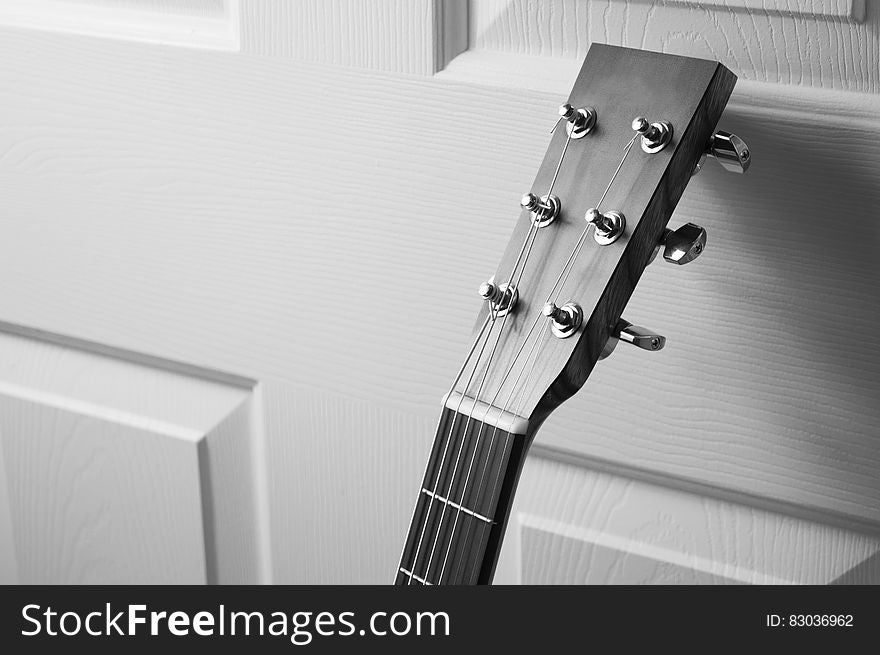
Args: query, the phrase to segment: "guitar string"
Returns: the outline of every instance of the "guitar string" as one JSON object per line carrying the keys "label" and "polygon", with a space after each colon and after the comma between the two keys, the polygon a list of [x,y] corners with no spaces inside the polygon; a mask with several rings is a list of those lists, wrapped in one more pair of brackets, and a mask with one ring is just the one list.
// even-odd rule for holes
{"label": "guitar string", "polygon": [[[430,517],[430,513],[436,494],[442,468],[448,449],[451,437],[461,404],[460,403],[453,417],[449,433],[445,442],[444,448],[436,476],[432,493],[429,498],[428,505],[426,509],[424,523],[421,527],[419,539],[412,559],[412,563],[408,567],[408,574],[409,578],[407,584],[411,585],[415,575],[416,565],[424,536]],[[490,326],[489,330],[477,356],[477,364],[482,356],[484,350],[489,341],[489,337],[498,314],[493,314],[490,308],[485,324]],[[461,369],[462,374],[466,369],[470,359],[477,344],[480,341],[485,330],[481,330]],[[477,368],[475,363],[474,369],[471,372],[465,385],[466,390],[469,386],[476,372]],[[447,399],[454,390],[455,386],[460,378],[460,374],[447,394]],[[421,492],[419,492],[414,510],[414,516],[420,500]],[[406,546],[406,542],[404,545],[404,552],[401,558],[401,570],[403,565]],[[437,430],[439,434],[443,418],[442,414]],[[429,457],[428,468],[432,465]],[[444,399],[444,414],[446,408]],[[428,472],[426,467],[426,477]]]}
{"label": "guitar string", "polygon": [[[444,442],[444,448],[437,471],[433,487],[426,510],[424,522],[422,526],[418,543],[414,554],[412,563],[409,567],[409,577],[408,584],[412,584],[416,571],[416,566],[427,526],[430,520],[430,512],[436,497],[448,449],[451,443],[456,421],[458,421],[465,394],[478,370],[478,366],[484,351],[489,342],[491,332],[498,317],[498,311],[493,312],[493,307],[490,300],[488,318],[490,327],[485,340],[480,348],[472,370],[465,384],[465,390],[455,410],[448,434]],[[514,274],[524,253],[527,252],[527,247],[537,233],[534,223],[530,228],[514,266],[512,274]],[[457,380],[456,380],[447,395],[447,400],[454,391]],[[467,365],[472,354],[471,352],[465,362],[462,370],[466,369]],[[427,580],[427,576],[422,579]]]}
{"label": "guitar string", "polygon": [[[556,291],[556,301],[574,267],[574,263],[582,248],[591,226],[587,224],[581,234],[548,294],[547,303]],[[482,418],[482,423],[476,439],[478,445],[486,425],[485,420],[500,394],[509,375],[513,370],[518,360],[542,314],[539,312],[531,326],[513,360],[502,378],[494,395],[487,405]],[[504,408],[499,415],[499,421],[510,404],[519,382],[538,344],[542,343],[550,323],[546,322],[540,334],[531,347],[505,401]],[[492,450],[498,431],[497,424],[492,433],[487,450],[487,459],[482,468],[482,472],[476,490],[479,497],[492,455]],[[635,138],[624,147],[624,154],[602,195],[598,204],[600,206],[623,165]],[[478,446],[475,445],[464,486],[458,505],[463,507],[467,493],[467,485],[471,470],[475,462]],[[454,537],[454,526],[441,572],[440,581],[445,568],[447,559],[451,551]],[[537,359],[537,352],[523,387],[527,386]],[[470,533],[470,522],[465,529],[464,542],[466,543]],[[454,576],[458,575],[462,561],[460,560]],[[508,447],[505,441],[504,450]]]}
{"label": "guitar string", "polygon": [[[448,489],[444,496],[449,499],[456,480],[455,476],[467,442],[468,429],[473,417],[473,409],[468,414],[462,435],[462,439],[450,477]],[[479,398],[486,381],[506,324],[512,311],[504,316],[484,370],[482,378],[474,397]],[[426,567],[425,576],[429,574],[431,565],[436,552],[436,548],[448,505],[446,503],[441,511],[438,523],[438,529],[435,535],[428,561]],[[570,134],[566,140],[562,152],[547,193],[548,198],[552,193],[566,153],[571,140]],[[524,263],[513,285],[518,287],[526,268],[534,243],[533,239]],[[459,411],[468,389],[464,388],[457,411]],[[454,535],[455,527],[460,511],[459,509],[456,514],[456,519],[450,535]],[[438,579],[438,584],[442,579],[442,572]]]}
{"label": "guitar string", "polygon": [[[479,398],[486,381],[507,322],[513,311],[509,311],[503,316],[500,327],[489,355],[481,380],[474,397]],[[448,500],[456,480],[455,477],[462,454],[467,443],[468,430],[473,416],[473,408],[468,414],[462,434],[462,438],[450,476],[448,488],[444,495]],[[424,579],[428,579],[445,515],[449,505],[444,503],[438,521],[438,525],[424,573]],[[546,195],[548,199],[552,194],[572,138],[570,132],[566,138]],[[514,283],[514,287],[518,288],[531,254],[532,247],[537,239],[533,238],[522,266]],[[460,508],[457,510],[450,537],[454,536],[456,526],[461,512]],[[460,409],[468,390],[468,385],[462,392],[456,414]],[[479,357],[474,366],[475,371],[479,365]],[[442,468],[442,463],[441,468],[438,472],[438,485]],[[438,579],[438,583],[442,581],[442,571]],[[467,479],[463,485],[467,486]]]}
{"label": "guitar string", "polygon": [[[447,395],[451,393],[463,374],[486,329],[489,324],[492,317],[491,313],[489,313],[483,323],[467,354],[463,363],[453,381],[451,388]],[[401,552],[399,569],[403,567],[406,563],[404,558],[406,554],[407,539],[405,540]],[[416,498],[412,514],[415,516],[421,494],[421,492]],[[439,433],[443,418],[442,412],[436,430]],[[427,469],[430,463],[430,457],[426,468],[426,476],[427,474]]]}
{"label": "guitar string", "polygon": [[[539,352],[536,348],[539,344],[543,343],[549,328],[548,320],[532,344],[519,372],[511,387],[504,404],[502,412],[507,411],[518,388],[521,394],[528,386],[537,361]],[[574,267],[574,262],[579,255],[589,231],[591,224],[587,224],[581,234],[562,270],[548,293],[547,302],[551,301],[557,302]],[[625,146],[622,159],[605,189],[596,207],[600,207],[617,176],[627,157],[635,138]],[[489,464],[487,459],[477,487],[477,497],[480,496]],[[488,449],[489,457],[491,457],[492,449],[499,429],[497,424],[493,430]],[[526,336],[509,369],[508,373],[512,370],[530,335],[531,331]],[[507,375],[506,373],[489,405],[493,406],[505,383]],[[523,374],[528,368],[529,372],[522,387],[517,386]],[[506,451],[511,436],[508,432],[502,449],[502,453]],[[496,493],[500,468],[498,470],[491,497]],[[470,524],[464,537],[465,543],[470,535]],[[538,313],[533,326],[537,323],[542,314]],[[520,408],[519,404],[513,415],[518,415]],[[487,416],[490,410],[486,409],[483,419]],[[456,577],[460,570],[461,560],[456,573]],[[499,412],[499,421],[503,414]],[[528,366],[531,359],[532,365]],[[471,575],[475,572],[472,568]]]}
{"label": "guitar string", "polygon": [[[519,349],[515,355],[513,361],[507,369],[494,395],[488,404],[487,408],[481,420],[482,422],[481,427],[476,439],[476,442],[469,466],[468,477],[470,476],[470,471],[473,466],[477,452],[479,443],[485,424],[485,418],[491,410],[507,379],[514,368],[519,357],[527,344],[532,333],[537,325],[541,316],[540,312],[534,320],[522,342]],[[442,581],[442,576],[451,547],[454,534],[453,530],[444,560],[444,565],[439,579]],[[487,457],[491,458],[492,449],[497,431],[497,427],[492,436],[487,451]],[[485,467],[481,474],[479,483],[476,488],[479,498],[479,492],[482,487],[486,471]],[[513,384],[513,388],[508,396],[508,401],[525,369],[524,365]],[[467,490],[467,479],[458,505],[463,506]],[[532,351],[538,342],[534,341],[525,362],[529,360]],[[470,533],[470,524],[469,523],[464,537],[465,543]],[[460,570],[461,560],[459,560],[459,564],[455,574],[457,576]],[[573,251],[566,265],[571,261],[575,251]],[[558,277],[553,289],[560,281]],[[586,231],[581,238],[586,234]]]}
{"label": "guitar string", "polygon": [[[600,210],[606,196],[618,174],[626,160],[635,142],[639,135],[635,135],[628,143],[625,147],[623,156],[615,172],[596,206]],[[537,362],[537,353],[531,366],[527,377],[522,389],[523,394],[514,414],[518,413],[521,410],[524,399],[524,392],[528,385]],[[574,267],[572,266],[565,275],[556,291],[556,295],[553,299],[554,304],[558,304],[559,298],[570,275]],[[550,323],[548,321],[545,325],[545,333],[539,337],[542,342]]]}
{"label": "guitar string", "polygon": [[[482,354],[489,339],[500,309],[500,302],[498,309],[494,308],[490,299],[489,304],[489,317],[487,317],[487,323],[491,317],[491,322],[489,332],[486,336],[486,340],[479,352],[472,371],[466,383],[450,427],[450,430],[445,441],[444,449],[436,475],[436,479],[428,505],[425,516],[425,521],[422,527],[416,550],[409,568],[408,578],[408,584],[412,584],[414,577],[418,556],[427,526],[430,519],[430,513],[440,480],[448,448],[451,442],[451,438],[454,431],[455,423],[458,419],[460,414],[460,410],[472,380],[478,369]],[[531,247],[534,243],[539,227],[536,221],[532,221],[527,235],[510,275],[508,281],[512,280],[515,275],[524,251],[526,252],[526,260],[514,285],[517,287],[524,271],[531,251]],[[481,336],[479,334],[474,345],[466,358],[464,363],[449,392],[450,395],[454,390],[457,383],[466,367]],[[551,185],[551,190],[548,194],[552,192],[553,185],[557,177],[566,152],[571,139],[570,134],[565,142]],[[499,338],[504,326],[508,314],[505,314],[499,333]],[[405,554],[406,544],[404,544],[404,552],[401,557],[402,562]],[[443,514],[441,512],[440,525],[442,525]],[[430,559],[428,567],[426,570],[426,576],[430,565]],[[468,425],[466,425],[464,433],[466,434]],[[416,509],[418,505],[418,498],[416,504]],[[443,510],[445,513],[446,504]]]}
{"label": "guitar string", "polygon": [[[525,381],[519,391],[520,398],[513,416],[519,415],[525,397],[524,393],[528,386],[537,363],[539,351],[536,352],[530,367],[528,363],[537,345],[543,343],[549,328],[549,321],[547,321],[528,353],[519,374],[505,400],[504,407],[499,415],[499,419],[508,411],[514,393],[517,389],[518,382],[523,372],[528,368],[529,372]],[[547,302],[553,301],[557,302],[574,267],[574,263],[582,249],[591,226],[589,223],[584,229],[563,268],[550,290],[548,294]],[[635,135],[624,148],[622,157],[595,208],[600,208],[630,153],[638,135]],[[530,337],[532,330],[543,315],[539,312],[531,329],[524,339],[523,343],[510,366],[501,381],[495,395],[483,415],[485,419],[498,396],[509,374],[512,370],[527,341]],[[477,490],[478,495],[491,459],[492,447],[499,428],[497,424],[493,429],[488,452],[487,459],[483,466],[483,470]],[[497,491],[502,465],[499,465],[489,498],[493,498]],[[511,435],[507,430],[502,452],[506,451]],[[458,505],[463,505],[464,497],[466,493],[466,488]],[[465,541],[470,532],[470,525],[465,536]],[[485,427],[484,422],[481,431]],[[556,295],[554,300],[554,291]]]}
{"label": "guitar string", "polygon": [[[536,317],[520,346],[512,362],[505,373],[481,420],[483,422],[479,433],[477,436],[477,443],[481,437],[485,425],[485,419],[488,415],[510,374],[514,370],[517,360],[528,343],[531,335],[540,320],[541,314],[539,313]],[[477,498],[479,498],[488,468],[489,461],[492,455],[492,448],[494,444],[498,429],[496,426],[492,433],[487,450],[487,461],[480,475],[479,481],[476,486]],[[535,340],[532,344],[521,368],[515,380],[514,380],[505,403],[509,403],[512,395],[525,370],[525,367],[539,341]],[[471,524],[468,524],[462,541],[466,544],[470,533]],[[467,489],[466,484],[459,505],[463,506]],[[477,450],[476,445],[473,454],[469,468],[473,466]],[[460,559],[454,575],[457,577],[460,571],[462,560]],[[450,549],[452,542],[452,538],[450,538]],[[558,277],[556,284],[560,281]],[[499,412],[499,421],[501,416]]]}
{"label": "guitar string", "polygon": [[[639,135],[635,135],[627,144],[624,149],[624,154],[605,190],[596,206],[596,208],[601,210],[601,205],[628,157],[636,140]],[[537,351],[529,369],[529,372],[519,392],[519,400],[513,414],[518,415],[521,410],[526,397],[526,393],[537,363],[540,351]],[[556,297],[553,302],[557,302],[574,267],[572,266],[565,275],[561,283],[556,291]],[[545,328],[536,343],[544,343],[545,338],[549,327],[549,321],[545,324]],[[496,494],[500,476],[500,470],[493,485],[492,495]],[[506,447],[511,435],[508,431],[505,441],[504,450]],[[505,412],[510,408],[505,405]]]}
{"label": "guitar string", "polygon": [[[512,411],[514,416],[519,415],[526,397],[525,393],[529,386],[539,357],[540,351],[537,346],[544,343],[551,323],[547,321],[537,338],[532,345],[514,384],[509,392],[502,411],[508,411],[515,392],[518,397],[517,407]],[[547,302],[552,301],[557,304],[567,281],[575,266],[563,267],[563,271],[548,294]],[[596,206],[599,210],[626,160],[637,137],[635,137],[625,146],[623,156]],[[591,225],[587,225],[572,254],[579,254]],[[489,497],[493,498],[497,493],[502,467],[495,472],[495,479],[492,485],[492,491]],[[501,453],[506,452],[512,435],[507,431]],[[517,380],[528,367],[528,373],[521,387],[517,388]],[[498,424],[493,429],[493,442],[498,429]],[[475,561],[472,566],[471,575],[475,573]],[[480,548],[484,539],[480,538]],[[570,257],[569,262],[574,258]]]}
{"label": "guitar string", "polygon": [[[540,311],[529,329],[511,363],[504,374],[493,397],[489,402],[483,414],[478,432],[474,441],[474,445],[461,493],[455,517],[437,583],[442,583],[443,577],[455,539],[455,532],[466,498],[471,475],[486,425],[485,419],[493,408],[495,402],[503,387],[505,382],[516,365],[518,359],[526,345],[540,318]],[[560,283],[560,279],[565,271],[570,270],[588,232],[589,224],[580,236],[576,245],[565,264],[562,271],[551,289],[551,294]],[[482,488],[487,468],[492,457],[492,450],[497,432],[497,426],[492,435],[487,451],[486,460],[482,468],[479,485],[477,487],[477,498],[479,498],[479,492]],[[536,340],[524,362],[523,367],[513,384],[512,394],[524,370],[533,349],[538,342]],[[470,533],[471,523],[467,523],[464,544]],[[460,572],[461,558],[457,566],[455,576]],[[482,388],[482,384],[475,397],[479,398]],[[452,491],[452,482],[448,490]],[[509,394],[506,403],[511,399]],[[503,409],[498,420],[503,414]]]}

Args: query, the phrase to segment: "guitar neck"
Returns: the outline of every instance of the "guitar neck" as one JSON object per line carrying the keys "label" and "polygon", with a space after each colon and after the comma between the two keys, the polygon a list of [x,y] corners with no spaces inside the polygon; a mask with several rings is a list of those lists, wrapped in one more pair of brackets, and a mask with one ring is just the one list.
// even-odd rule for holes
{"label": "guitar neck", "polygon": [[[491,583],[515,489],[532,435],[526,433],[524,421],[504,421],[497,413],[488,415],[472,403],[448,402],[442,414],[426,471],[418,497],[395,581],[398,585],[451,584],[470,585]],[[487,418],[486,422],[473,416]]]}

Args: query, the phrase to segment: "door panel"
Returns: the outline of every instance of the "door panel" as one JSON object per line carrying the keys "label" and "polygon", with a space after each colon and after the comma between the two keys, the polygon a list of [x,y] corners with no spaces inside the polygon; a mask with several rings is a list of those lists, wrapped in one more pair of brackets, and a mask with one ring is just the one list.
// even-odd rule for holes
{"label": "door panel", "polygon": [[265,483],[254,471],[252,450],[259,428],[251,419],[254,392],[243,380],[212,381],[183,366],[94,347],[45,335],[13,333],[0,331],[0,439],[2,443],[4,488],[10,509],[4,533],[13,539],[8,561],[15,563],[15,578],[21,583],[174,583],[239,582],[261,579],[257,487]]}
{"label": "door panel", "polygon": [[570,463],[534,458],[528,462],[507,533],[496,582],[536,584],[875,584],[880,583],[880,539],[853,530],[795,517],[779,508],[773,511],[615,475],[591,471]]}
{"label": "door panel", "polygon": [[[744,77],[720,126],[745,135],[756,157],[748,176],[734,177],[708,167],[690,184],[672,224],[694,221],[709,229],[709,250],[685,270],[651,267],[625,315],[665,332],[669,346],[655,357],[618,349],[581,392],[546,423],[523,479],[522,526],[514,524],[508,537],[526,551],[503,561],[504,580],[725,581],[871,579],[880,525],[880,486],[877,482],[880,356],[855,335],[870,333],[880,316],[876,298],[878,223],[870,219],[880,204],[876,49],[879,11],[870,3],[842,2],[793,14],[778,2],[730,10],[715,3],[669,3],[652,13],[640,2],[519,3],[378,1],[370,13],[358,2],[178,2],[47,1],[68,6],[74,24],[60,25],[33,4],[0,10],[0,273],[0,312],[10,359],[42,373],[22,382],[13,366],[1,371],[3,446],[15,564],[0,566],[29,582],[48,569],[57,580],[181,576],[190,581],[387,582],[395,567],[443,394],[463,355],[478,306],[475,285],[492,273],[547,142],[549,128],[585,48],[595,40],[720,57]],[[654,516],[661,501],[673,517],[718,521],[696,538],[663,545],[661,558],[636,524],[605,523],[550,502],[565,479],[567,497],[615,503],[592,494],[594,476],[609,476],[617,489],[655,489],[640,506],[624,505],[636,519]],[[810,538],[784,547],[833,554],[800,572],[781,566],[769,538],[738,560],[758,513],[771,536],[793,527]],[[186,428],[205,404],[216,408],[216,422],[200,420],[188,440],[119,423],[118,411]],[[181,545],[186,557],[128,552],[129,520]],[[107,371],[101,397],[84,399],[69,366],[38,367],[73,356]],[[96,544],[106,566],[88,568],[90,547],[64,565],[56,551],[34,549],[52,535],[67,543]],[[211,19],[225,44],[176,40],[161,29],[184,28]],[[673,36],[677,22],[698,27],[716,17],[724,34],[697,45]],[[178,404],[155,385],[170,375],[199,402]],[[100,515],[116,471],[140,464],[114,493],[119,502]],[[785,40],[778,59],[751,46],[770,32]],[[149,35],[131,33],[134,11],[151,14]],[[37,524],[26,503],[59,516],[54,524]],[[42,493],[34,475],[48,473],[63,464]],[[162,474],[181,499],[169,506]],[[843,216],[848,229],[842,237],[828,227]],[[665,556],[677,568],[651,573]],[[95,472],[83,489],[77,467]],[[596,557],[605,563],[591,572],[582,566]],[[549,459],[565,458],[568,474]],[[714,550],[721,536],[734,546]]]}

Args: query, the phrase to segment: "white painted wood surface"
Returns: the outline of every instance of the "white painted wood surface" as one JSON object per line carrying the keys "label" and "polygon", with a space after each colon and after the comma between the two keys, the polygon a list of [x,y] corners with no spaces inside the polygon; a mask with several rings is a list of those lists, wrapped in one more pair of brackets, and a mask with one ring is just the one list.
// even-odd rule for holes
{"label": "white painted wood surface", "polygon": [[1,437],[0,440],[0,584],[15,584],[19,582],[18,569],[18,563],[14,543],[12,510],[8,491],[4,451]]}
{"label": "white painted wood surface", "polygon": [[569,584],[821,584],[841,582],[868,584],[880,582],[880,539],[750,507],[592,471],[567,464],[532,457],[526,465],[497,576],[498,583]]}
{"label": "white painted wood surface", "polygon": [[161,44],[237,51],[239,47],[239,31],[238,27],[239,9],[238,0],[3,0],[0,4],[0,24],[19,28],[79,33],[100,37],[140,41]]}
{"label": "white painted wood surface", "polygon": [[880,13],[875,2],[812,2],[781,0],[705,2],[647,2],[616,0],[549,0],[538,2],[527,0],[470,0],[469,38],[472,51],[490,51],[561,58],[582,59],[592,41],[721,60],[742,79],[869,92],[880,90]]}
{"label": "white painted wood surface", "polygon": [[0,498],[0,517],[5,543],[11,537],[12,551],[3,568],[14,562],[16,580],[25,583],[196,583],[212,581],[238,582],[260,580],[264,575],[259,539],[266,536],[259,530],[255,483],[265,481],[247,474],[253,439],[249,415],[250,390],[92,351],[0,331],[0,437],[3,453],[4,497]]}
{"label": "white painted wood surface", "polygon": [[[625,315],[666,333],[668,349],[655,356],[620,349],[541,432],[538,452],[570,463],[531,462],[523,480],[528,549],[514,574],[535,582],[587,576],[582,565],[614,536],[636,546],[606,549],[595,579],[647,581],[692,573],[699,581],[783,579],[794,582],[874,575],[869,563],[880,527],[878,352],[859,339],[880,320],[876,295],[880,162],[876,63],[878,12],[869,2],[863,22],[806,13],[764,12],[670,5],[645,15],[646,3],[578,3],[608,19],[607,25],[559,22],[555,13],[508,17],[508,45],[473,39],[482,0],[471,3],[471,49],[431,77],[461,45],[462,12],[443,22],[433,2],[380,2],[372,14],[343,0],[288,3],[242,0],[240,52],[178,47],[12,26],[0,27],[0,196],[0,272],[8,282],[0,292],[0,319],[260,382],[216,430],[219,461],[175,442],[179,456],[152,436],[139,441],[155,461],[176,460],[175,484],[201,487],[209,469],[215,508],[229,508],[227,524],[217,523],[217,579],[289,582],[384,582],[391,579],[444,391],[463,354],[477,308],[474,284],[491,273],[547,142],[547,131],[581,53],[591,38],[638,45],[633,33],[673,51],[718,56],[749,80],[738,89],[722,125],[747,137],[756,159],[748,176],[724,175],[709,163],[687,192],[673,223],[695,220],[709,229],[709,248],[700,261],[680,271],[657,264],[647,273]],[[643,492],[644,505],[665,499],[678,526],[707,521],[697,538],[662,543],[671,562],[696,562],[671,571],[640,559],[657,536],[635,524],[652,515],[621,501],[635,522],[602,522],[598,480],[625,496]],[[697,28],[711,18],[727,33],[729,49],[670,38],[669,26],[683,16]],[[846,555],[787,569],[768,545]],[[210,550],[191,547],[187,579],[210,578]],[[419,313],[419,329],[399,329],[414,292],[431,300]],[[48,426],[51,403],[29,415],[16,400],[16,425]],[[85,442],[121,458],[116,438],[98,426]],[[757,55],[745,47],[771,31],[786,43]],[[13,474],[28,451],[17,439],[2,455]],[[845,240],[828,230],[840,215],[854,217]],[[40,428],[47,458],[65,436]],[[754,527],[765,539],[736,561]],[[234,502],[239,489],[251,490],[254,510]],[[51,385],[57,376],[50,367],[28,384]],[[593,499],[593,514],[573,511],[577,498]],[[611,407],[598,407],[594,390],[611,391]],[[504,7],[534,12],[539,3],[506,2]],[[130,402],[121,388],[108,406]],[[797,543],[787,537],[794,524],[805,537]],[[247,431],[245,454],[232,445]]]}
{"label": "white painted wood surface", "polygon": [[241,15],[242,50],[249,53],[292,58],[301,60],[395,71],[403,73],[429,75],[443,68],[448,61],[467,47],[467,4],[465,0],[329,0],[298,2],[286,0],[243,0]]}

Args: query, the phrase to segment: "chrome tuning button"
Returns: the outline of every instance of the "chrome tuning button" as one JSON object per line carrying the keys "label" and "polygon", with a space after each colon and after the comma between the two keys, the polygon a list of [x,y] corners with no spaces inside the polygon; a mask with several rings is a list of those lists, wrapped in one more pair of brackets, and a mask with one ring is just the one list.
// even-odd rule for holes
{"label": "chrome tuning button", "polygon": [[673,134],[673,126],[667,121],[649,122],[644,116],[637,116],[632,123],[632,129],[636,131],[641,137],[641,146],[644,152],[652,154],[661,151],[671,142]]}
{"label": "chrome tuning button", "polygon": [[561,203],[558,197],[554,195],[539,197],[532,193],[527,193],[522,198],[520,204],[523,209],[531,212],[533,223],[539,227],[543,227],[555,221],[559,214],[561,207]]}
{"label": "chrome tuning button", "polygon": [[620,319],[608,339],[602,352],[599,357],[600,360],[605,358],[613,352],[618,342],[621,341],[645,350],[652,351],[656,351],[660,350],[665,346],[666,338],[659,334],[646,328],[634,325],[623,319]]}
{"label": "chrome tuning button", "polygon": [[718,131],[710,139],[707,154],[714,157],[722,167],[731,172],[740,173],[746,172],[750,166],[751,156],[750,150],[745,142],[737,135],[722,131]]}
{"label": "chrome tuning button", "polygon": [[561,105],[558,112],[561,120],[567,121],[566,129],[569,135],[572,139],[578,139],[583,137],[590,133],[596,125],[597,119],[597,112],[595,108],[591,107],[583,107],[576,109],[570,104],[566,103]]}
{"label": "chrome tuning button", "polygon": [[517,303],[518,299],[518,292],[515,286],[504,284],[496,284],[491,280],[481,284],[479,288],[479,295],[488,302],[496,316],[503,316],[513,309]]}
{"label": "chrome tuning button", "polygon": [[608,245],[616,241],[624,232],[626,223],[625,217],[621,212],[615,211],[611,211],[603,213],[596,208],[590,208],[585,215],[585,220],[595,226],[594,235],[594,240],[601,245]]}
{"label": "chrome tuning button", "polygon": [[583,313],[581,307],[575,303],[569,301],[559,308],[554,302],[548,302],[542,309],[542,314],[551,321],[551,329],[553,334],[558,338],[566,338],[577,332],[583,321]]}
{"label": "chrome tuning button", "polygon": [[670,263],[681,265],[689,263],[701,255],[705,249],[707,240],[707,233],[705,229],[693,223],[688,223],[673,231],[667,229],[662,243],[664,260]]}

